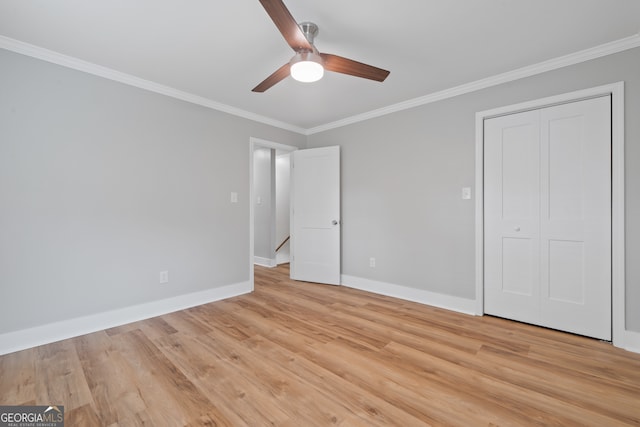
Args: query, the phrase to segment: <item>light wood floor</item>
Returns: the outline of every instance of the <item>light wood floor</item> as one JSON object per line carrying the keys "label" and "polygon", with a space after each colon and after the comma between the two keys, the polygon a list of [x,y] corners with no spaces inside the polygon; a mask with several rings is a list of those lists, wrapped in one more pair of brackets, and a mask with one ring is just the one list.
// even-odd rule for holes
{"label": "light wood floor", "polygon": [[640,424],[640,355],[613,348],[611,344],[490,317],[473,317],[341,287],[291,282],[286,266],[274,269],[256,268],[256,289],[254,293],[0,357],[0,404],[64,404],[67,426],[199,426],[323,426],[520,425],[578,425],[611,426]]}

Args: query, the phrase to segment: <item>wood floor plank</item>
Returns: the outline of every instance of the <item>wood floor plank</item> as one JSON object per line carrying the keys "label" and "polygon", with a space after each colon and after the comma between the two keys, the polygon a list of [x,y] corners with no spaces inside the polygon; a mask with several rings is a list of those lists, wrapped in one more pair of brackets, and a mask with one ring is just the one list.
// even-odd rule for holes
{"label": "wood floor plank", "polygon": [[93,400],[91,393],[83,373],[76,351],[74,340],[65,340],[36,348],[35,377],[35,401],[43,405],[60,405],[65,406],[65,410],[69,411],[87,404],[91,404]]}
{"label": "wood floor plank", "polygon": [[[396,316],[387,316],[374,310],[366,310],[366,303],[355,307],[341,303],[323,304],[306,300],[303,295],[286,298],[286,303],[280,304],[279,309],[290,311],[298,310],[301,316],[308,314],[315,314],[314,318],[323,326],[330,323],[337,336],[344,337],[348,336],[357,341],[376,349],[380,349],[391,340],[396,340],[403,336],[412,335],[417,338],[428,340],[430,343],[442,341],[447,346],[454,346],[462,348],[472,353],[478,352],[484,342],[479,339],[466,338],[454,333],[448,332],[424,323],[419,324],[403,323],[399,324]],[[260,289],[260,297],[268,293],[274,294],[268,299],[264,297],[265,301],[273,300],[278,292]]]}
{"label": "wood floor plank", "polygon": [[[206,334],[212,330],[210,326],[190,314],[192,309],[179,312],[166,314],[162,317],[171,327],[180,332],[186,333],[195,336]],[[211,308],[215,307],[215,304],[207,304],[202,307],[205,308]]]}
{"label": "wood floor plank", "polygon": [[157,424],[169,423],[176,425],[185,425],[194,418],[199,418],[215,408],[214,404],[207,399],[164,355],[141,331],[135,330],[112,337],[115,347],[134,369],[129,372],[135,375],[136,387],[141,390],[141,395],[147,406],[147,412]]}
{"label": "wood floor plank", "polygon": [[[280,312],[286,312],[298,318],[305,318],[307,323],[321,330],[330,329],[333,334],[332,339],[339,339],[350,341],[363,346],[378,350],[384,347],[389,342],[389,338],[385,334],[386,331],[378,329],[377,331],[373,330],[372,325],[361,321],[357,316],[346,320],[336,315],[335,311],[325,305],[316,303],[312,301],[306,301],[296,300],[296,297],[292,297],[285,300],[278,297],[278,292],[270,292],[266,289],[256,294],[256,299],[265,304],[273,310]],[[331,328],[326,328],[328,324]]]}
{"label": "wood floor plank", "polygon": [[422,381],[414,370],[408,370],[396,364],[388,364],[389,359],[380,358],[377,352],[372,352],[364,357],[362,352],[357,352],[350,346],[345,346],[338,342],[332,342],[317,348],[311,357],[314,362],[355,384],[368,393],[381,398],[419,419],[435,425],[448,425],[465,426],[475,424],[486,424],[492,419],[495,408],[477,407],[468,401],[468,396],[458,392],[458,385]]}
{"label": "wood floor plank", "polygon": [[151,319],[148,319],[140,323],[140,330],[142,330],[149,339],[153,339],[167,335],[169,335],[177,332],[178,331],[174,328],[161,317],[156,317]]}
{"label": "wood floor plank", "polygon": [[305,381],[313,395],[320,393],[336,399],[354,411],[354,415],[349,415],[339,424],[348,425],[350,419],[356,425],[365,421],[367,426],[386,426],[393,425],[406,426],[422,424],[421,420],[399,409],[385,400],[369,393],[364,393],[362,389],[348,380],[321,366],[304,357],[290,351],[264,337],[258,336],[246,341],[248,345],[292,374],[297,376]]}
{"label": "wood floor plank", "polygon": [[25,350],[16,352],[0,357],[0,397],[0,405],[26,405],[35,398],[35,362],[37,349],[32,348]]}
{"label": "wood floor plank", "polygon": [[207,307],[197,307],[189,310],[188,314],[211,327],[211,328],[215,327],[234,337],[239,340],[245,339],[251,336],[252,332],[245,324],[232,318],[231,313],[215,304]]}
{"label": "wood floor plank", "polygon": [[252,383],[261,390],[263,395],[269,397],[269,401],[272,406],[280,408],[287,416],[288,420],[298,422],[302,425],[308,425],[314,421],[322,425],[334,424],[341,419],[343,414],[349,410],[326,396],[315,393],[311,399],[307,394],[309,389],[303,380],[287,371],[280,366],[264,359],[263,355],[254,351],[248,346],[241,342],[234,340],[232,336],[221,334],[211,334],[207,337],[200,337],[199,340],[212,352],[228,361],[235,371],[241,373],[247,381]]}
{"label": "wood floor plank", "polygon": [[[569,402],[546,395],[540,388],[541,383],[550,379],[536,376],[523,388],[516,377],[509,377],[515,372],[505,372],[501,369],[502,374],[496,376],[462,366],[461,365],[394,343],[384,350],[395,356],[396,361],[400,360],[419,376],[434,384],[438,384],[443,387],[453,386],[458,395],[466,401],[477,402],[478,407],[491,408],[491,413],[500,414],[500,419],[492,421],[498,424],[512,412],[510,408],[523,408],[515,416],[514,422],[526,425],[572,425],[572,419],[568,414],[579,414],[597,425],[611,425],[614,420],[598,413],[591,413],[583,408],[579,408]],[[466,357],[463,352],[459,356]]]}
{"label": "wood floor plank", "polygon": [[[79,337],[75,340],[78,356],[88,385],[91,391],[96,412],[102,425],[110,425],[133,414],[146,410],[146,405],[133,379],[134,374],[126,361],[122,356],[112,345],[111,338],[104,332],[97,332]],[[119,375],[112,375],[115,371]]]}
{"label": "wood floor plank", "polygon": [[571,352],[571,357],[567,357],[567,353],[561,349],[558,349],[537,345],[532,347],[527,357],[533,363],[545,366],[551,365],[564,370],[573,372],[577,375],[594,376],[605,382],[613,384],[618,387],[627,388],[632,387],[640,396],[640,370],[633,360],[609,353],[597,353],[587,348],[577,354]]}
{"label": "wood floor plank", "polygon": [[64,404],[67,426],[135,427],[140,426],[373,426],[547,426],[640,426],[640,356],[592,339],[492,317],[471,316],[349,288],[291,281],[287,265],[271,269],[255,267],[255,292],[0,357],[0,405],[46,404]]}
{"label": "wood floor plank", "polygon": [[[628,389],[613,385],[596,377],[577,376],[573,373],[552,365],[544,366],[552,375],[543,377],[531,372],[531,361],[520,357],[495,350],[485,346],[479,353],[477,362],[473,366],[474,370],[485,373],[494,377],[501,377],[511,384],[526,388],[527,392],[535,392],[551,397],[555,400],[579,407],[586,411],[594,411],[609,418],[610,423],[614,420],[627,423],[640,425],[640,414],[638,408],[640,394],[638,389]],[[602,401],[600,395],[604,395],[617,403],[615,410],[611,410],[608,404]],[[492,363],[484,363],[489,359]]]}
{"label": "wood floor plank", "polygon": [[175,365],[205,394],[219,406],[221,415],[216,420],[224,419],[229,420],[229,425],[277,425],[289,419],[288,415],[280,408],[264,398],[264,391],[252,381],[241,375],[237,367],[233,365],[228,357],[213,351],[208,344],[210,340],[205,336],[193,337],[177,334],[158,341],[160,348]]}
{"label": "wood floor plank", "polygon": [[82,406],[68,411],[65,410],[65,424],[69,425],[78,426],[93,426],[106,425],[98,416],[94,408],[90,404],[86,404]]}
{"label": "wood floor plank", "polygon": [[126,415],[125,418],[119,419],[119,421],[108,426],[110,427],[143,427],[154,426],[156,425],[154,420],[145,409],[145,410],[137,412],[133,412]]}

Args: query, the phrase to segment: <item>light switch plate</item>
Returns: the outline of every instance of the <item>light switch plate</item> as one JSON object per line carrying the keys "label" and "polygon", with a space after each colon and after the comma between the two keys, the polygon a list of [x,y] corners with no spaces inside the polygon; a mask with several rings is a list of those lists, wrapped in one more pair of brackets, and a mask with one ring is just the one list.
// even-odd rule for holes
{"label": "light switch plate", "polygon": [[238,203],[238,193],[236,192],[231,192],[231,197],[230,195],[231,203]]}
{"label": "light switch plate", "polygon": [[462,198],[463,200],[467,200],[471,199],[471,188],[469,187],[463,187],[462,190]]}
{"label": "light switch plate", "polygon": [[161,271],[159,274],[159,283],[162,284],[168,283],[169,280],[168,271]]}

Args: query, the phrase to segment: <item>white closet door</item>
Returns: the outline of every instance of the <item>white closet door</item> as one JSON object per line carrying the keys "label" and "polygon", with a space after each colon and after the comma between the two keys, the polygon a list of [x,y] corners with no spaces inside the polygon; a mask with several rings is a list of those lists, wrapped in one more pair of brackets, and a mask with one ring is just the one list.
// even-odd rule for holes
{"label": "white closet door", "polygon": [[509,115],[485,121],[485,185],[484,194],[485,218],[485,312],[516,320],[531,323],[539,323],[539,283],[540,279],[539,252],[540,241],[539,232],[539,168],[539,113],[535,111]]}
{"label": "white closet door", "polygon": [[541,325],[607,340],[611,339],[611,124],[610,96],[541,109],[541,138],[540,143],[541,161],[541,220],[540,224],[541,246]]}
{"label": "white closet door", "polygon": [[610,97],[602,97],[486,120],[485,128],[485,311],[491,314],[607,340],[611,339],[611,129]]}

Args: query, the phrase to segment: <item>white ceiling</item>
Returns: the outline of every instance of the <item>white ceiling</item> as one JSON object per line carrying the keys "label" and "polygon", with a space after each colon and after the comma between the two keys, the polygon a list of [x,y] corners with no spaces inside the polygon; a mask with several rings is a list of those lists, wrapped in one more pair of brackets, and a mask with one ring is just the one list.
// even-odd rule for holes
{"label": "white ceiling", "polygon": [[313,21],[321,28],[315,44],[321,52],[332,53],[390,70],[392,74],[382,83],[328,72],[320,82],[306,84],[286,79],[264,93],[252,93],[252,88],[292,57],[293,53],[257,0],[102,0],[0,0],[0,35],[48,49],[186,92],[235,108],[306,129],[313,128],[391,105],[635,35],[640,29],[640,0],[284,0],[297,22]]}

